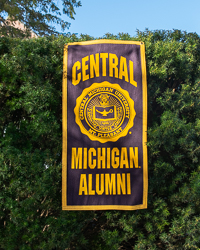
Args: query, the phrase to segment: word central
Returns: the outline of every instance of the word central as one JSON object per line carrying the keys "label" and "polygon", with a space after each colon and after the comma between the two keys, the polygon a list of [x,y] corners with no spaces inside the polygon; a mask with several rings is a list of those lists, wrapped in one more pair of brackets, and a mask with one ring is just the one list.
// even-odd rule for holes
{"label": "word central", "polygon": [[[129,60],[127,63],[127,59],[125,57],[121,56],[118,58],[116,54],[108,53],[95,53],[97,54],[92,54],[89,56],[83,57],[81,61],[76,61],[73,66],[72,69],[72,84],[75,85],[79,84],[81,80],[85,81],[91,78],[98,77],[99,77],[101,73],[102,76],[107,76],[107,65],[108,63],[109,73],[109,77],[113,77],[125,80],[125,81],[130,83],[136,87],[137,87],[137,83],[134,79],[134,68],[133,61]],[[100,68],[102,69],[100,73]]]}

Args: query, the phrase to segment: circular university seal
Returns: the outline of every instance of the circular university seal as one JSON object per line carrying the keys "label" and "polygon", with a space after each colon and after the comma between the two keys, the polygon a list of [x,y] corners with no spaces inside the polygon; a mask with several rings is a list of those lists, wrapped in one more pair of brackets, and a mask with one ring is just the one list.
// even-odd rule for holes
{"label": "circular university seal", "polygon": [[134,107],[134,101],[130,97],[128,92],[124,90],[117,84],[112,84],[106,81],[101,83],[94,83],[89,87],[83,90],[82,94],[77,98],[76,103],[76,107],[74,108],[75,118],[76,123],[78,124],[82,133],[88,136],[90,140],[97,141],[104,143],[110,141],[116,142],[120,137],[126,136],[129,130],[133,125],[133,121],[136,114]]}

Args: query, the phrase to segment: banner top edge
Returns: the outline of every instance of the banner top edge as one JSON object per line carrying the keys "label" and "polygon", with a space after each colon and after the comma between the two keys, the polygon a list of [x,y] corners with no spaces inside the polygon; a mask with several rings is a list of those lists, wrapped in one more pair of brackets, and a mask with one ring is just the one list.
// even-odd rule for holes
{"label": "banner top edge", "polygon": [[75,45],[84,45],[101,44],[125,44],[140,45],[144,45],[144,42],[140,41],[134,41],[122,40],[118,40],[104,39],[101,39],[97,40],[92,40],[88,41],[76,42],[64,44],[68,46]]}

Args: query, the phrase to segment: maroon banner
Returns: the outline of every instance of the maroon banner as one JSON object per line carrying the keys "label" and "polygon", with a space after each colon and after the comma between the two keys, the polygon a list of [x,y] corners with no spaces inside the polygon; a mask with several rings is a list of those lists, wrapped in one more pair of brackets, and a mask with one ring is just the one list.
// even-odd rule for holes
{"label": "maroon banner", "polygon": [[99,210],[112,209],[131,210],[147,208],[147,193],[148,185],[147,162],[147,149],[146,145],[147,139],[147,89],[146,76],[145,53],[144,44],[141,42],[106,40],[95,40],[86,42],[72,43],[65,46],[64,53],[63,96],[63,146],[62,161],[63,167],[62,198],[63,210]]}

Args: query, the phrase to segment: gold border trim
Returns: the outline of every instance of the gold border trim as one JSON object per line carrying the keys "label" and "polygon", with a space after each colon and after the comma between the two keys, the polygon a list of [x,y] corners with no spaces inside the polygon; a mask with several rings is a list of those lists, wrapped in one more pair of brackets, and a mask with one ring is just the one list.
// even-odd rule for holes
{"label": "gold border trim", "polygon": [[99,39],[101,40],[96,40],[88,41],[78,42],[68,43],[68,46],[73,45],[85,45],[100,44],[129,44],[140,45],[144,43],[140,41],[131,41],[119,40],[103,39]]}
{"label": "gold border trim", "polygon": [[[63,76],[62,89],[63,93],[62,102],[62,116],[63,122],[62,120],[63,139],[62,146],[63,144],[62,155],[62,210],[130,210],[147,209],[148,181],[148,176],[147,147],[146,142],[147,144],[147,86],[146,67],[145,50],[145,46],[143,42],[137,41],[130,41],[116,40],[102,39],[100,40],[87,41],[81,42],[69,43],[64,46],[63,69]],[[109,44],[131,44],[140,46],[141,58],[142,80],[143,109],[143,131],[142,135],[143,153],[143,204],[131,206],[127,205],[96,205],[80,206],[82,205],[74,206],[68,206],[67,203],[67,68],[68,50],[68,46],[73,45],[83,45],[100,44],[104,43]]]}
{"label": "gold border trim", "polygon": [[143,42],[140,46],[141,50],[141,58],[142,76],[142,85],[143,103],[143,203],[145,207],[146,208],[147,208],[147,204],[148,188],[148,164],[147,145],[147,84],[146,67],[145,50],[145,46]]}
{"label": "gold border trim", "polygon": [[79,205],[75,206],[67,206],[63,207],[63,210],[132,210],[145,209],[146,207],[142,204],[140,205],[131,206],[127,205],[95,205],[97,206],[91,205],[85,206],[83,205],[84,206]]}
{"label": "gold border trim", "polygon": [[68,49],[68,45],[65,45],[64,48],[63,67],[63,73],[62,92],[62,210],[67,204],[67,67]]}

